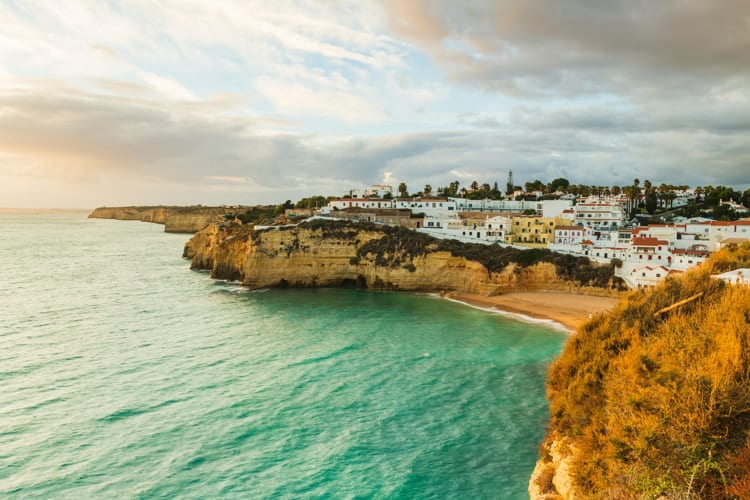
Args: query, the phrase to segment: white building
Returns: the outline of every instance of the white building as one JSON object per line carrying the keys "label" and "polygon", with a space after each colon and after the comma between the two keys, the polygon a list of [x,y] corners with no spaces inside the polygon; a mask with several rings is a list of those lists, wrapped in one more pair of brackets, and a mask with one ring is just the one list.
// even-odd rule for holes
{"label": "white building", "polygon": [[393,200],[377,198],[339,198],[330,200],[326,208],[330,211],[341,210],[349,208],[356,208],[379,209],[394,208],[393,204]]}
{"label": "white building", "polygon": [[373,185],[368,188],[361,190],[357,189],[349,191],[349,195],[353,198],[383,198],[386,194],[393,195],[393,190],[392,186],[388,185]]}
{"label": "white building", "polygon": [[381,198],[387,195],[393,195],[393,190],[392,186],[388,185],[373,185],[367,189],[363,193],[364,197],[376,197]]}
{"label": "white building", "polygon": [[572,207],[572,200],[541,200],[537,201],[519,200],[493,200],[487,199],[477,200],[461,198],[447,198],[456,204],[456,210],[464,212],[489,212],[522,213],[528,210],[533,210],[539,215],[553,218],[559,216],[566,210]]}
{"label": "white building", "polygon": [[713,275],[712,278],[720,279],[730,284],[739,285],[750,286],[750,268],[740,268],[730,271],[717,275]]}
{"label": "white building", "polygon": [[393,200],[393,208],[402,209],[409,209],[414,213],[424,213],[426,217],[442,217],[449,216],[458,210],[454,202],[441,198],[418,198],[397,198]]}
{"label": "white building", "polygon": [[664,266],[653,266],[645,265],[643,266],[632,267],[627,275],[621,276],[626,283],[631,288],[636,288],[647,287],[656,285],[670,274],[677,272]]}
{"label": "white building", "polygon": [[454,203],[445,199],[435,198],[399,198],[393,199],[371,198],[337,198],[329,202],[324,213],[332,214],[337,210],[341,210],[349,208],[380,209],[410,209],[414,214],[423,213],[427,217],[444,217],[456,212],[456,208]]}
{"label": "white building", "polygon": [[574,224],[608,231],[615,230],[624,223],[625,213],[623,207],[620,203],[599,198],[592,197],[574,206]]}
{"label": "white building", "polygon": [[417,231],[442,239],[454,239],[462,242],[490,244],[503,244],[506,232],[510,231],[511,218],[503,216],[488,216],[484,219],[470,218],[463,219],[457,216],[445,218],[426,218],[423,227]]}
{"label": "white building", "polygon": [[574,245],[580,245],[584,239],[584,232],[585,230],[583,226],[556,226],[554,230],[554,244],[557,245],[567,246]]}
{"label": "white building", "polygon": [[733,209],[737,214],[747,214],[749,210],[745,207],[742,205],[737,203],[730,199],[730,200],[723,201],[725,200],[720,200],[720,205],[726,205]]}

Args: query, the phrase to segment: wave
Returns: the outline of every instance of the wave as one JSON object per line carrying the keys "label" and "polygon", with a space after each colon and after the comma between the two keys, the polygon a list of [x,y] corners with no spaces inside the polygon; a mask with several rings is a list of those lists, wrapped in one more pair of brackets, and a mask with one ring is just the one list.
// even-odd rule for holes
{"label": "wave", "polygon": [[503,310],[495,307],[486,307],[478,306],[474,304],[450,297],[437,294],[429,294],[432,296],[452,302],[464,305],[474,309],[496,314],[522,322],[526,323],[546,326],[558,330],[568,333],[573,333],[573,330],[559,322],[549,319],[538,318],[520,313]]}

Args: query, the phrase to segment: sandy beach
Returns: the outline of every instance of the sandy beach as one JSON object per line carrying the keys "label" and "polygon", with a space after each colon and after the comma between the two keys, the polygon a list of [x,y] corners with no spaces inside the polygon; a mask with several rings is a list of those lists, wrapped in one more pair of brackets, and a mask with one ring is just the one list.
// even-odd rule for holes
{"label": "sandy beach", "polygon": [[478,307],[514,313],[538,319],[550,320],[560,324],[571,331],[574,331],[593,314],[609,310],[615,306],[620,299],[612,297],[603,297],[551,292],[515,292],[489,297],[477,294],[454,292],[446,295],[447,298],[472,305]]}

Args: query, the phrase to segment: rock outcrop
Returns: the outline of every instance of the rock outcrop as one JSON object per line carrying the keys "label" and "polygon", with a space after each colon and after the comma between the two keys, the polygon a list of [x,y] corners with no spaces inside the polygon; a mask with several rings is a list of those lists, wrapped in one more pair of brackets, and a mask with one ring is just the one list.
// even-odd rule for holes
{"label": "rock outcrop", "polygon": [[163,224],[166,232],[177,233],[194,233],[219,220],[223,215],[236,213],[239,208],[213,207],[204,207],[200,206],[190,207],[170,207],[162,206],[144,207],[132,206],[130,207],[103,207],[97,208],[90,214],[88,218],[97,218],[123,220],[135,220]]}
{"label": "rock outcrop", "polygon": [[542,448],[546,454],[538,460],[529,482],[528,492],[531,500],[558,500],[578,498],[573,485],[573,479],[571,475],[571,465],[574,453],[566,439],[546,441]]}
{"label": "rock outcrop", "polygon": [[[214,278],[238,281],[252,288],[279,287],[316,287],[343,286],[390,290],[419,291],[455,291],[488,295],[521,290],[566,290],[585,291],[587,287],[560,276],[556,264],[540,259],[533,263],[507,256],[503,266],[485,266],[480,259],[462,255],[460,251],[428,236],[408,230],[364,224],[321,222],[292,227],[255,230],[249,225],[211,225],[195,235],[185,246],[184,257],[191,259],[193,268],[210,269]],[[506,249],[482,247],[481,251],[502,252]],[[474,247],[451,242],[461,248]],[[514,250],[515,254],[526,257],[522,251]]]}

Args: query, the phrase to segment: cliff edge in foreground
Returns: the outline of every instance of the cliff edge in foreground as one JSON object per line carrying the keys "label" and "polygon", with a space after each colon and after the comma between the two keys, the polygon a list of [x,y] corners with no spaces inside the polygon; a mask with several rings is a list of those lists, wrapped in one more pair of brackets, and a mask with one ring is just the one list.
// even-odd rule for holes
{"label": "cliff edge in foreground", "polygon": [[426,291],[454,291],[492,295],[508,291],[531,290],[554,290],[601,294],[615,294],[618,283],[610,266],[598,266],[583,258],[559,255],[540,249],[522,250],[436,239],[404,228],[340,221],[314,220],[296,226],[255,230],[249,225],[211,225],[194,236],[185,246],[184,256],[191,259],[193,268],[210,269],[214,278],[238,281],[252,288],[283,287],[347,286],[387,290]]}
{"label": "cliff edge in foreground", "polygon": [[551,420],[539,460],[530,482],[529,493],[533,499],[622,498],[694,499],[750,498],[750,287],[725,283],[710,276],[750,265],[750,244],[723,249],[702,266],[681,276],[671,277],[655,288],[630,292],[612,312],[593,318],[569,338],[559,359],[552,364],[547,378]]}
{"label": "cliff edge in foreground", "polygon": [[163,224],[166,232],[177,233],[194,233],[217,221],[225,214],[234,214],[238,208],[191,206],[180,207],[176,206],[131,206],[127,207],[98,207],[89,214],[88,218],[96,218],[122,220],[135,220]]}

